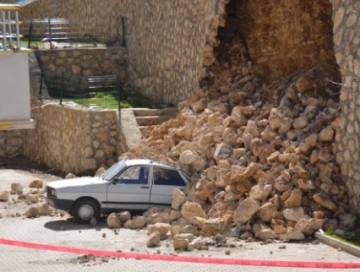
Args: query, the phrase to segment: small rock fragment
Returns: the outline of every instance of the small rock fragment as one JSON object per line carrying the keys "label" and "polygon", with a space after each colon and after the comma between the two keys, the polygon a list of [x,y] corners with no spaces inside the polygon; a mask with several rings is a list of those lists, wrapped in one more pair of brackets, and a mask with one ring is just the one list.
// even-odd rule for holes
{"label": "small rock fragment", "polygon": [[68,173],[65,178],[66,179],[73,179],[77,177],[73,174],[71,173]]}
{"label": "small rock fragment", "polygon": [[107,226],[112,229],[118,229],[122,226],[119,214],[114,213],[110,213],[112,214],[108,215],[107,220]]}
{"label": "small rock fragment", "polygon": [[23,192],[23,186],[19,183],[12,183],[11,186],[11,190],[15,192],[17,193],[15,194],[21,195]]}
{"label": "small rock fragment", "polygon": [[9,200],[9,192],[5,191],[1,191],[3,192],[0,192],[0,201],[3,202],[8,202]]}
{"label": "small rock fragment", "polygon": [[26,216],[24,217],[30,218],[34,218],[38,216],[38,208],[36,207],[32,207],[26,211],[24,215]]}
{"label": "small rock fragment", "polygon": [[30,182],[29,185],[30,188],[42,188],[43,186],[43,181],[39,180],[34,180]]}
{"label": "small rock fragment", "polygon": [[147,241],[147,247],[153,247],[159,245],[161,238],[161,237],[160,233],[155,231],[151,234],[150,235]]}

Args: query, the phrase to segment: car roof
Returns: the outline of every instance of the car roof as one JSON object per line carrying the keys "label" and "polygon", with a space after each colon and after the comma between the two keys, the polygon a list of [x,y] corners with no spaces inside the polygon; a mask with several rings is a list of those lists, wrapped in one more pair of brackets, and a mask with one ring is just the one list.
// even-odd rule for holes
{"label": "car roof", "polygon": [[152,160],[146,159],[130,159],[126,160],[121,162],[123,162],[128,166],[138,165],[142,165],[157,166],[172,169],[177,170],[177,169],[171,166],[161,163]]}

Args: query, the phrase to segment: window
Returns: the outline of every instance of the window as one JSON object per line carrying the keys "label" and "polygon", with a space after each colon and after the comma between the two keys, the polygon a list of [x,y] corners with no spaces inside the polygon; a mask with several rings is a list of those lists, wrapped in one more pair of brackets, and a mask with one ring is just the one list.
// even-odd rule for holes
{"label": "window", "polygon": [[154,181],[154,185],[158,185],[177,186],[185,186],[186,184],[180,174],[175,170],[166,169],[157,167],[154,167],[153,172]]}
{"label": "window", "polygon": [[145,166],[131,166],[133,167],[128,167],[125,171],[121,173],[119,177],[116,178],[117,182],[123,184],[147,184],[148,182],[148,178],[149,168]]}
{"label": "window", "polygon": [[126,165],[122,162],[120,162],[115,164],[107,170],[101,175],[102,178],[109,181],[110,180],[114,178],[121,170],[125,168]]}

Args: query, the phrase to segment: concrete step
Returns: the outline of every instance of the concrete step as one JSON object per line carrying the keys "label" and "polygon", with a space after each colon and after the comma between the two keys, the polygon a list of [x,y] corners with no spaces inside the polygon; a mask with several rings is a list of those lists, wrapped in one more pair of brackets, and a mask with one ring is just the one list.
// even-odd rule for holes
{"label": "concrete step", "polygon": [[134,147],[138,145],[141,140],[142,136],[141,132],[138,125],[135,117],[132,111],[133,110],[123,110],[122,109],[120,117],[117,110],[117,117],[121,123],[122,128],[125,128],[120,131],[121,135],[120,148],[121,152],[127,152],[129,149]]}
{"label": "concrete step", "polygon": [[168,120],[175,117],[178,113],[178,109],[175,107],[169,107],[167,108],[158,109],[140,108],[122,109],[122,112],[131,111],[137,123],[139,129],[141,133],[142,137],[149,137],[151,132],[156,125],[159,125]]}
{"label": "concrete step", "polygon": [[170,116],[168,115],[176,116],[178,112],[178,109],[175,107],[167,107],[169,108],[158,109],[140,108],[135,108],[131,109],[133,110],[135,116],[160,116],[165,115]]}
{"label": "concrete step", "polygon": [[152,116],[136,116],[136,119],[139,126],[147,126],[158,125],[174,117],[174,115],[157,115]]}

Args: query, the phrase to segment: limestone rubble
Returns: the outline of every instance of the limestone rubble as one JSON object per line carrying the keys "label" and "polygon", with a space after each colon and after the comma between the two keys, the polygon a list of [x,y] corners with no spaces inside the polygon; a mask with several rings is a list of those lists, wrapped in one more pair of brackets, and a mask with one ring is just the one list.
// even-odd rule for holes
{"label": "limestone rubble", "polygon": [[5,191],[0,191],[0,201],[4,202],[8,202],[9,200],[9,194],[10,196],[9,192]]}
{"label": "limestone rubble", "polygon": [[39,180],[34,180],[30,182],[29,185],[30,188],[43,188],[43,181]]}
{"label": "limestone rubble", "polygon": [[[338,128],[339,98],[339,88],[332,83],[338,76],[337,68],[330,62],[320,63],[308,70],[295,73],[288,77],[273,83],[265,84],[251,74],[251,62],[247,59],[246,49],[241,42],[236,40],[224,46],[226,54],[219,53],[217,62],[207,70],[207,76],[201,81],[201,89],[190,99],[179,104],[179,114],[174,118],[153,129],[149,137],[123,155],[118,159],[131,158],[150,158],[179,167],[191,177],[192,184],[185,190],[186,202],[180,207],[183,202],[179,193],[175,191],[173,207],[183,215],[172,224],[192,224],[201,229],[204,225],[209,226],[212,222],[203,223],[207,220],[218,219],[217,223],[226,227],[212,229],[211,234],[235,227],[240,236],[249,237],[254,236],[262,239],[277,238],[285,240],[301,240],[318,228],[335,228],[346,225],[342,218],[354,218],[349,207],[349,201],[339,167],[335,160],[333,149],[334,138]],[[176,248],[182,248],[189,242],[177,232],[176,236]]]}

